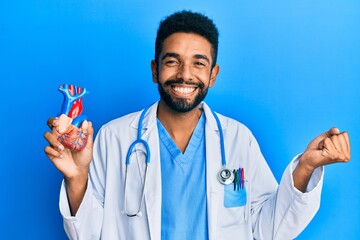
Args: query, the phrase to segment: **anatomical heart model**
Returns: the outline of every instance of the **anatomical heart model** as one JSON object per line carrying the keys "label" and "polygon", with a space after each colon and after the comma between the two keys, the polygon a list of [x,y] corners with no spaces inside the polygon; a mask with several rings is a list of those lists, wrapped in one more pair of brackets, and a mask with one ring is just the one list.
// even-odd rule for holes
{"label": "anatomical heart model", "polygon": [[58,90],[63,94],[64,98],[61,109],[61,112],[58,116],[58,120],[59,124],[53,128],[53,133],[57,136],[59,141],[67,148],[77,151],[80,151],[86,146],[88,138],[87,127],[88,122],[85,120],[87,119],[85,115],[81,115],[83,108],[82,102],[84,95],[88,93],[85,88],[78,87],[71,84],[61,84]]}

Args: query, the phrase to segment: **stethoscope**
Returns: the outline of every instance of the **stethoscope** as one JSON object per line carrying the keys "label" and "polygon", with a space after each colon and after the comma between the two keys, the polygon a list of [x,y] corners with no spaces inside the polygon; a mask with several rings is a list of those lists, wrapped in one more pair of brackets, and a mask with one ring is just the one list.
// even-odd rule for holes
{"label": "stethoscope", "polygon": [[[124,198],[124,208],[123,213],[129,217],[142,216],[141,209],[144,197],[146,183],[146,179],[150,161],[150,148],[147,142],[141,138],[142,128],[144,118],[150,107],[146,107],[142,112],[140,116],[138,126],[137,139],[131,144],[127,153],[125,164],[126,164],[125,171],[125,175]],[[144,182],[142,187],[142,191],[139,206],[137,211],[131,214],[127,209],[126,192],[127,186],[127,182],[129,171],[128,169],[130,164],[130,158],[133,152],[136,145],[143,145],[145,148],[145,153],[146,157],[145,161],[146,165],[145,167]],[[234,172],[227,168],[226,167],[225,147],[224,141],[223,130],[219,119],[216,113],[213,110],[212,113],[216,121],[219,130],[219,134],[221,149],[222,168],[219,172],[217,176],[218,180],[221,184],[226,185],[231,184],[234,180]]]}

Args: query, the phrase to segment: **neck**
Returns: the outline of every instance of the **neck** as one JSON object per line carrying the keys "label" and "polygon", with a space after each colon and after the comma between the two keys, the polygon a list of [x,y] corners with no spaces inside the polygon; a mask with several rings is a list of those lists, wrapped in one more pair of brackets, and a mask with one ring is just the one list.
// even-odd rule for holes
{"label": "neck", "polygon": [[190,111],[185,113],[175,111],[171,109],[161,100],[160,100],[157,112],[157,116],[160,121],[167,131],[173,140],[180,150],[180,151],[184,153],[189,142],[193,132],[198,122],[201,115],[202,111],[197,107]]}

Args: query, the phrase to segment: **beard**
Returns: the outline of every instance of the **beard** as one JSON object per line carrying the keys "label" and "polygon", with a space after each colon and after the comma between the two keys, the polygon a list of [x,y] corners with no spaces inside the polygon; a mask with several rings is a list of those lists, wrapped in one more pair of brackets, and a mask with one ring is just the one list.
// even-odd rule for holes
{"label": "beard", "polygon": [[[190,111],[197,107],[205,98],[207,94],[208,90],[208,87],[204,87],[206,86],[201,82],[197,83],[185,81],[181,79],[177,80],[169,80],[164,83],[165,84],[158,83],[158,90],[161,98],[166,104],[169,108],[176,112],[185,113]],[[176,98],[172,96],[169,92],[166,87],[170,86],[172,84],[177,84],[185,84],[194,86],[198,88],[198,93],[192,101],[188,99],[180,98]]]}

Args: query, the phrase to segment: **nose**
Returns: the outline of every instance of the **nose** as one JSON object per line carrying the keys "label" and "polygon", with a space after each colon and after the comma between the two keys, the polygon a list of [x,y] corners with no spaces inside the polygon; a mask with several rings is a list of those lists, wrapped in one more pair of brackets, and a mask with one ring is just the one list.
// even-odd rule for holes
{"label": "nose", "polygon": [[180,79],[191,81],[193,80],[193,75],[192,71],[191,66],[188,65],[190,64],[184,64],[180,65],[178,69],[177,78]]}

